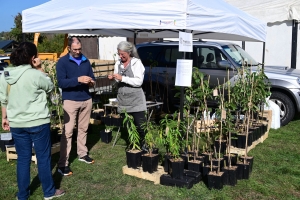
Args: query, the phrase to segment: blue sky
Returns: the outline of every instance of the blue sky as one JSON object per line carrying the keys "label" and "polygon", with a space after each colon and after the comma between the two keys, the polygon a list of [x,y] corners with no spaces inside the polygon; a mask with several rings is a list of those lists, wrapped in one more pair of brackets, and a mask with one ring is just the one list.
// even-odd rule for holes
{"label": "blue sky", "polygon": [[47,2],[51,0],[0,0],[0,32],[5,31],[10,31],[14,26],[14,18],[18,13],[22,13],[22,11],[29,8],[34,7]]}

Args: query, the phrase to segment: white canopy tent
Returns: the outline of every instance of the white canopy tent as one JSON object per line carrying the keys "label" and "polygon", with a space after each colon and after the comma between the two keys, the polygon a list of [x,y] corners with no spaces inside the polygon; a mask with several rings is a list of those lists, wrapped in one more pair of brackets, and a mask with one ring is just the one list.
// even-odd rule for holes
{"label": "white canopy tent", "polygon": [[136,38],[178,38],[178,31],[192,32],[194,38],[209,39],[236,40],[251,41],[265,41],[266,33],[266,23],[259,20],[232,6],[221,0],[208,1],[206,0],[147,0],[143,1],[129,0],[119,0],[101,1],[87,0],[83,1],[79,0],[66,0],[62,1],[51,1],[23,11],[22,14],[23,19],[22,22],[24,33],[34,32],[53,33],[99,34],[110,36],[118,36]]}
{"label": "white canopy tent", "polygon": [[[22,11],[22,27],[24,33],[34,32],[53,33],[99,34],[109,36],[117,36],[135,38],[179,38],[179,31],[192,32],[193,38],[250,41],[257,42],[266,40],[266,24],[222,0],[215,0],[211,1],[205,0],[146,0],[142,1],[132,0],[112,0],[106,1],[84,0],[67,0],[61,1],[53,0],[38,6]],[[180,114],[183,119],[183,87],[181,87]]]}

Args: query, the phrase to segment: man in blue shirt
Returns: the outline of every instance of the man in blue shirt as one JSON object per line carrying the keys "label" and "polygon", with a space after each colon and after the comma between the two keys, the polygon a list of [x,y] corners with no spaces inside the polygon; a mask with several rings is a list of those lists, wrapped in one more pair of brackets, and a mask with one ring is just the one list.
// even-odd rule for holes
{"label": "man in blue shirt", "polygon": [[61,138],[60,153],[60,158],[58,162],[58,172],[65,176],[72,175],[73,173],[69,166],[69,156],[71,149],[73,131],[76,121],[78,130],[77,141],[77,153],[79,157],[79,160],[90,164],[94,163],[93,159],[89,157],[86,145],[87,131],[89,124],[90,117],[92,106],[92,98],[88,88],[91,87],[95,84],[95,79],[90,62],[81,52],[81,40],[75,37],[70,37],[68,43],[68,47],[69,53],[58,60],[56,67],[57,77],[59,87],[62,89],[62,95],[64,114],[64,130]]}

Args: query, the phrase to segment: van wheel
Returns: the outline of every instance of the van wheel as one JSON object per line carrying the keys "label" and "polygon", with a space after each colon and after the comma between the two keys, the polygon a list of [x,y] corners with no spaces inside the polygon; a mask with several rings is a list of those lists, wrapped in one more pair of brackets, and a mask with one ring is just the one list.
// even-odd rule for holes
{"label": "van wheel", "polygon": [[283,126],[287,124],[294,118],[295,112],[295,107],[291,99],[285,94],[281,92],[272,92],[270,99],[278,105],[280,109],[280,114],[281,126]]}

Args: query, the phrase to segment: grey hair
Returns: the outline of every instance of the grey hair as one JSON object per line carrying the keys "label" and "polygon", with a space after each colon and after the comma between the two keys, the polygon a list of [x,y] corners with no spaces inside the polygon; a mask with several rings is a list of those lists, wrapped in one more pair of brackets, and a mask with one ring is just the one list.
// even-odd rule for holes
{"label": "grey hair", "polygon": [[138,58],[139,60],[139,55],[138,55],[136,47],[131,43],[126,41],[122,41],[118,44],[117,49],[119,50],[127,52],[132,57]]}

